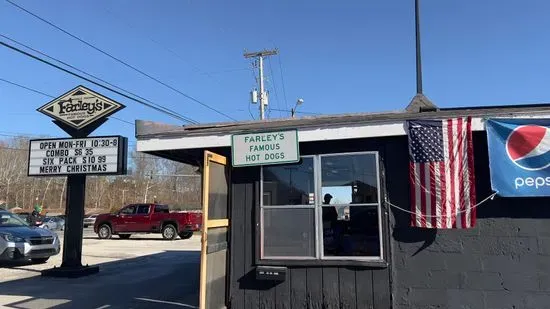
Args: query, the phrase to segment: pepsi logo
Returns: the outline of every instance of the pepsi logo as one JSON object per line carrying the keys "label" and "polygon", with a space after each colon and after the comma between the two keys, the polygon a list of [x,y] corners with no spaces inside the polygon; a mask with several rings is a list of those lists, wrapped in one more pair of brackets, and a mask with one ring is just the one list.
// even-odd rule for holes
{"label": "pepsi logo", "polygon": [[506,151],[511,161],[517,166],[523,169],[532,171],[544,169],[550,166],[550,128],[537,125],[522,125],[514,129],[510,134],[506,142]]}

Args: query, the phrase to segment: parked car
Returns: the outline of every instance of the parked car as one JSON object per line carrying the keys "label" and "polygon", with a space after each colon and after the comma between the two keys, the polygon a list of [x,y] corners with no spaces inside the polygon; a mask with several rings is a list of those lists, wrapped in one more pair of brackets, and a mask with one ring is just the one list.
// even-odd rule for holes
{"label": "parked car", "polygon": [[60,242],[56,233],[46,229],[29,226],[28,223],[15,214],[5,211],[0,211],[0,261],[23,260],[30,260],[35,263],[45,263],[51,256],[59,254],[60,250]]}
{"label": "parked car", "polygon": [[133,233],[161,233],[164,239],[173,240],[178,236],[183,239],[191,238],[194,232],[200,230],[202,222],[202,214],[198,213],[172,213],[167,205],[155,204],[132,204],[124,207],[119,211],[113,214],[102,214],[97,217],[94,227],[94,231],[102,239],[108,239],[113,235],[117,235],[123,239],[128,239]]}
{"label": "parked car", "polygon": [[95,224],[98,214],[93,214],[86,217],[85,217],[83,222],[84,228],[86,228]]}
{"label": "parked car", "polygon": [[65,221],[62,218],[58,217],[45,217],[40,227],[52,230],[64,230],[65,225]]}

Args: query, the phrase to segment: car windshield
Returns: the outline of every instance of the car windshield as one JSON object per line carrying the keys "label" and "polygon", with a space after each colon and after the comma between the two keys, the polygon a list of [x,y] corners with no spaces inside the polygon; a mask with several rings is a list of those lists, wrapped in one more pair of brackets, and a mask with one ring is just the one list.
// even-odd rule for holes
{"label": "car windshield", "polygon": [[3,212],[1,213],[0,214],[0,228],[5,227],[28,226],[28,224],[18,216],[11,213]]}

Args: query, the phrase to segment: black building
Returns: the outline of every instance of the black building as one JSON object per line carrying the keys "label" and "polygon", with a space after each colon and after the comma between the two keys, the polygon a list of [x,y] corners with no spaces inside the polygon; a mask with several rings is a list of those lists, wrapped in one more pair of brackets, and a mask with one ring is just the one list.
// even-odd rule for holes
{"label": "black building", "polygon": [[[487,117],[545,117],[550,115],[550,104],[470,108],[445,108],[424,112],[414,106],[403,112],[359,114],[176,127],[141,121],[137,123],[138,150],[170,159],[202,166],[205,150],[227,157],[225,177],[214,177],[218,182],[226,180],[229,190],[209,195],[209,199],[227,200],[228,210],[213,214],[215,219],[228,217],[229,229],[215,237],[209,234],[208,239],[217,243],[205,255],[224,250],[216,260],[218,264],[226,262],[214,277],[209,273],[200,278],[212,284],[210,292],[205,293],[205,307],[217,301],[232,309],[259,308],[550,308],[550,211],[548,198],[495,198],[478,207],[476,227],[469,229],[422,229],[410,227],[410,215],[389,205],[409,209],[409,157],[404,122],[411,119],[441,119],[471,116],[474,148],[475,186],[478,202],[491,195],[487,142],[483,121]],[[231,167],[231,134],[277,130],[298,129],[301,160],[295,164],[243,167]],[[277,280],[268,280],[257,269],[279,273]],[[334,198],[329,205],[323,203],[327,192]],[[216,291],[217,300],[210,301]]]}

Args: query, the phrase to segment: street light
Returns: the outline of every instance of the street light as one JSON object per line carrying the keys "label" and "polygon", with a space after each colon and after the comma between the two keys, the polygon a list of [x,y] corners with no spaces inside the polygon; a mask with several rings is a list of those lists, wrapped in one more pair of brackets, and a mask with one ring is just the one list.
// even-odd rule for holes
{"label": "street light", "polygon": [[299,105],[303,104],[304,100],[300,98],[301,99],[298,99],[295,105],[291,110],[291,117],[294,118],[297,108]]}

